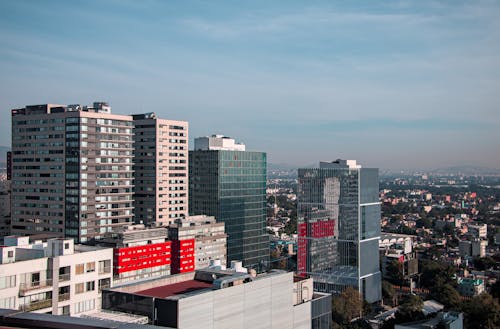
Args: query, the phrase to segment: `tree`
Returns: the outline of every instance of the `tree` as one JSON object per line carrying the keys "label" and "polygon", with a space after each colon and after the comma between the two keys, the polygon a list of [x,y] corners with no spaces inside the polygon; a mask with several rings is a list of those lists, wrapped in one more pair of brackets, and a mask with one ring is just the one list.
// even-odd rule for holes
{"label": "tree", "polygon": [[465,314],[464,327],[468,328],[489,329],[500,328],[500,306],[497,300],[487,293],[483,293],[464,304],[463,310]]}
{"label": "tree", "polygon": [[400,305],[398,310],[395,315],[396,319],[396,323],[402,323],[412,321],[416,321],[424,318],[424,315],[422,311],[423,307],[423,301],[419,296],[415,295],[409,295],[401,305]]}
{"label": "tree", "polygon": [[461,298],[458,292],[454,287],[449,284],[445,284],[435,287],[431,292],[431,297],[441,303],[447,308],[458,309],[461,305]]}
{"label": "tree", "polygon": [[452,277],[455,271],[452,267],[448,265],[442,264],[438,262],[430,260],[422,260],[420,264],[421,271],[420,284],[426,288],[431,289],[437,286],[440,286],[452,281]]}
{"label": "tree", "polygon": [[404,282],[404,271],[403,267],[404,265],[403,263],[398,261],[399,260],[393,260],[388,264],[386,269],[387,273],[389,276],[392,283],[397,285],[402,286]]}
{"label": "tree", "polygon": [[385,280],[383,280],[382,283],[382,294],[384,298],[387,298],[393,300],[396,292],[392,284],[389,282]]}
{"label": "tree", "polygon": [[332,297],[332,312],[333,320],[339,324],[348,324],[354,319],[360,316],[362,309],[363,305],[363,301],[359,291],[351,287],[347,287],[342,294]]}

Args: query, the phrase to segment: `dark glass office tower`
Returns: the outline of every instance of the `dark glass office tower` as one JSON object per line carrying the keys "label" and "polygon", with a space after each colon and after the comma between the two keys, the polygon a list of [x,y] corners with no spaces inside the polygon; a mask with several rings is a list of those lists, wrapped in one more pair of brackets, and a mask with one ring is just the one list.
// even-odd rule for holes
{"label": "dark glass office tower", "polygon": [[381,276],[379,266],[378,246],[380,235],[380,204],[378,194],[378,168],[362,168],[352,160],[338,160],[330,163],[320,162],[320,168],[299,169],[298,202],[298,273],[310,275],[314,278],[315,290],[326,292],[339,293],[348,286],[356,287],[368,302],[375,302],[381,299]]}
{"label": "dark glass office tower", "polygon": [[266,153],[260,152],[246,152],[243,144],[235,144],[233,139],[218,135],[217,136],[205,137],[195,139],[195,150],[189,152],[189,214],[194,215],[204,214],[216,217],[216,220],[225,222],[227,237],[227,255],[228,263],[233,260],[242,260],[245,267],[262,270],[269,260],[269,237],[266,230]]}

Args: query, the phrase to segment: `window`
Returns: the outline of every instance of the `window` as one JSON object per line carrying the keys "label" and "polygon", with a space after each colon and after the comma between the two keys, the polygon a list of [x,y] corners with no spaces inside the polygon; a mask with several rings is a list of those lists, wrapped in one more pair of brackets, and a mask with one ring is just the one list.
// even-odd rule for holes
{"label": "window", "polygon": [[66,250],[69,249],[69,245],[71,245],[69,243],[65,243],[64,245],[64,249]]}
{"label": "window", "polygon": [[8,251],[8,255],[6,255],[10,258],[14,257],[13,256],[13,251]]}
{"label": "window", "polygon": [[95,270],[95,262],[90,262],[86,264],[86,271],[87,273],[92,272],[96,271]]}
{"label": "window", "polygon": [[16,275],[12,275],[10,276],[0,277],[0,289],[4,289],[14,287],[16,284]]}
{"label": "window", "polygon": [[14,309],[15,307],[15,296],[11,296],[13,297],[9,297],[0,299],[0,308],[7,309]]}
{"label": "window", "polygon": [[77,275],[85,273],[84,272],[84,264],[78,264],[77,263],[76,268],[75,270]]}
{"label": "window", "polygon": [[89,300],[88,300],[80,302],[75,304],[75,314],[76,314],[89,311],[95,309],[95,300],[93,299]]}
{"label": "window", "polygon": [[90,281],[86,283],[86,291],[94,291],[95,289],[95,281]]}
{"label": "window", "polygon": [[84,283],[78,283],[76,284],[75,285],[75,293],[78,294],[83,293],[84,291]]}

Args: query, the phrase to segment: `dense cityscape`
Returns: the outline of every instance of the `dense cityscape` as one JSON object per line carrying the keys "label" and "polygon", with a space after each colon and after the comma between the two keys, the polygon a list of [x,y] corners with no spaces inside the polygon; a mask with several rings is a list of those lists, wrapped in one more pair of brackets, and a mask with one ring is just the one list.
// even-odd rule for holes
{"label": "dense cityscape", "polygon": [[500,321],[500,115],[498,107],[500,84],[500,2],[491,0],[373,1],[264,1],[2,0],[0,4],[0,301],[0,329],[200,329],[499,329]]}
{"label": "dense cityscape", "polygon": [[[155,113],[126,116],[112,114],[109,104],[97,101],[90,106],[41,104],[12,110],[12,149],[6,153],[1,183],[2,277],[1,307],[7,310],[1,321],[6,324],[20,323],[19,310],[34,320],[47,321],[49,327],[60,320],[70,327],[75,324],[88,325],[82,319],[153,325],[174,328],[197,328],[201,321],[215,327],[234,327],[243,318],[243,328],[251,324],[251,318],[270,328],[416,328],[421,325],[495,328],[499,324],[500,222],[499,174],[473,175],[451,172],[385,173],[379,176],[379,169],[362,167],[356,160],[336,160],[305,168],[290,170],[268,167],[265,152],[246,151],[246,145],[222,134],[196,138],[190,151],[188,122],[158,118]],[[63,320],[38,317],[38,313],[72,316]],[[230,295],[234,303],[226,303]]]}

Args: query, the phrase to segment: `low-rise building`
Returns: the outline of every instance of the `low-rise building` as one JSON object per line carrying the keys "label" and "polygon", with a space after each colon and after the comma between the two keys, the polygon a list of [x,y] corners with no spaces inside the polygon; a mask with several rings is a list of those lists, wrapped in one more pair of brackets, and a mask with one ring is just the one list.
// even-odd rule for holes
{"label": "low-rise building", "polygon": [[33,243],[29,243],[29,237],[21,237],[9,236],[4,238],[4,245],[0,247],[0,308],[14,309],[24,311],[65,315],[81,315],[101,309],[101,290],[110,287],[112,283],[112,271],[113,249],[80,245],[74,245],[74,240],[61,238],[51,239],[46,242],[37,241]]}
{"label": "low-rise building", "polygon": [[172,274],[183,273],[206,267],[208,266],[212,260],[220,260],[222,265],[226,265],[226,259],[227,251],[226,244],[227,236],[225,232],[225,224],[222,222],[217,222],[214,216],[199,215],[176,219],[174,223],[169,225],[168,230],[168,234],[169,238],[172,242]]}
{"label": "low-rise building", "polygon": [[479,295],[485,291],[485,285],[483,280],[481,279],[465,278],[459,278],[458,281],[458,289],[459,293],[463,296],[471,297]]}
{"label": "low-rise building", "polygon": [[102,245],[113,246],[114,259],[113,257],[113,272],[115,284],[119,284],[134,280],[146,278],[162,276],[170,274],[171,259],[171,241],[167,241],[168,233],[167,228],[163,227],[159,227],[147,228],[142,224],[126,226],[118,232],[108,233],[103,241],[98,242]]}
{"label": "low-rise building", "polygon": [[276,270],[257,275],[253,272],[242,271],[241,263],[233,262],[233,269],[209,268],[107,290],[102,298],[105,309],[148,316],[152,324],[182,329],[201,328],[331,328],[331,295],[313,292],[312,279],[294,277],[293,273]]}

